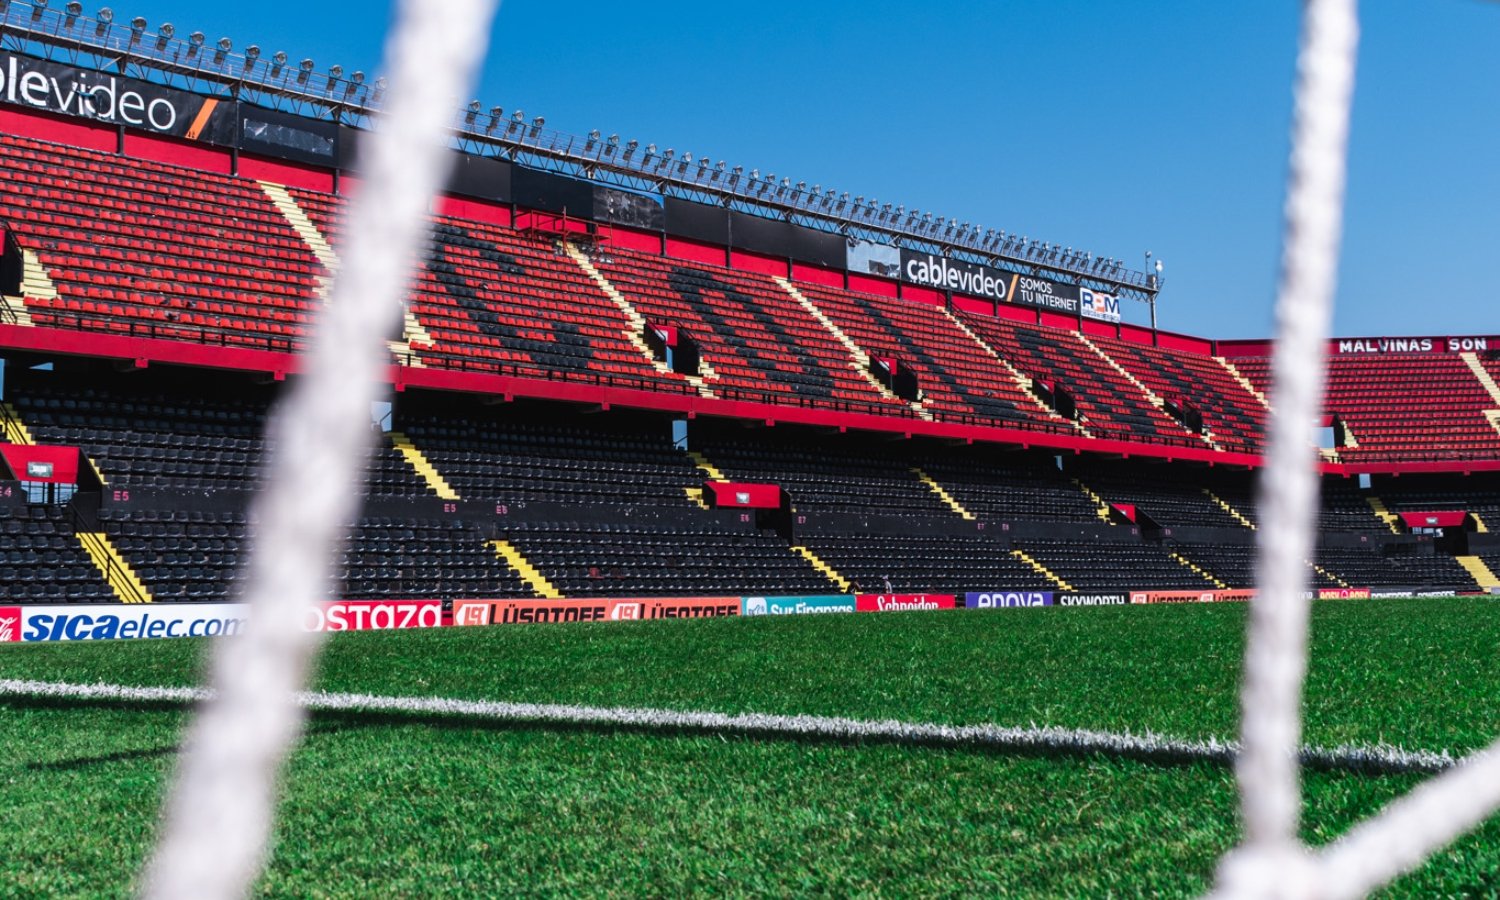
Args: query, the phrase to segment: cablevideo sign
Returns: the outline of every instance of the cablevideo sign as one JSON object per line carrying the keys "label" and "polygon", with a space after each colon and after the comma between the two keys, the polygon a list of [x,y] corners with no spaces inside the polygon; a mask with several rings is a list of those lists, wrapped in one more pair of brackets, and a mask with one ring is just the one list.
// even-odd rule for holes
{"label": "cablevideo sign", "polygon": [[1120,322],[1119,297],[1108,293],[1036,276],[1004,271],[990,267],[926,253],[903,249],[900,253],[899,279],[907,283],[977,297],[1000,303],[1007,303],[1112,322]]}

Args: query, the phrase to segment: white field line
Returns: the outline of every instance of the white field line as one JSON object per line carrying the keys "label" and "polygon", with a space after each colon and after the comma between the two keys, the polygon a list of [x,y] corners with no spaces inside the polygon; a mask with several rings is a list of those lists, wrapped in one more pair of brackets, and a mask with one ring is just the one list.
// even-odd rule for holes
{"label": "white field line", "polygon": [[[466,700],[435,697],[402,697],[349,693],[303,692],[296,695],[298,704],[307,711],[369,712],[449,716],[500,722],[578,726],[618,726],[669,731],[875,741],[1029,752],[1097,753],[1162,761],[1231,763],[1239,753],[1238,745],[1213,739],[1194,741],[1162,736],[1040,726],[954,725],[802,715],[740,714],[662,709]],[[1407,750],[1385,745],[1302,748],[1302,764],[1319,768],[1428,773],[1451,769],[1460,762],[1446,751]],[[146,687],[0,679],[0,696],[134,702],[197,703],[212,699],[212,691],[199,687]]]}

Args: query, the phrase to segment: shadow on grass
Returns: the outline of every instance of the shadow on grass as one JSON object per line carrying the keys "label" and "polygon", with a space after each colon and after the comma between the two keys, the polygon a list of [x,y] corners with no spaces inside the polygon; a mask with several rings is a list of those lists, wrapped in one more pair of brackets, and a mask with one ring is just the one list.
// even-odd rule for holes
{"label": "shadow on grass", "polygon": [[[847,736],[788,731],[776,728],[738,728],[728,731],[709,726],[637,723],[626,724],[574,722],[540,718],[488,719],[472,716],[390,711],[310,710],[307,733],[315,735],[357,730],[416,726],[450,731],[605,735],[626,734],[676,738],[716,737],[726,742],[755,741],[815,746],[924,748],[1008,758],[1127,762],[1165,768],[1232,767],[1235,753],[1231,747],[1136,746],[1127,748],[1073,747],[1051,740],[995,742],[895,735],[853,738]],[[0,694],[0,708],[47,710],[84,710],[187,714],[195,705],[184,701],[109,700]],[[1431,774],[1450,768],[1454,763],[1393,762],[1374,755],[1326,753],[1303,757],[1305,770],[1372,776]],[[170,746],[30,765],[31,769],[60,770],[175,754],[180,747]]]}

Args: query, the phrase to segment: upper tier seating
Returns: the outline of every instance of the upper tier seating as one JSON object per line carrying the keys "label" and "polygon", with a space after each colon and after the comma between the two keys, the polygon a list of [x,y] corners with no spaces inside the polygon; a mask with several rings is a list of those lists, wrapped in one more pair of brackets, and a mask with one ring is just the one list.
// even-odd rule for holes
{"label": "upper tier seating", "polygon": [[296,232],[255,182],[6,135],[0,137],[0,163],[7,173],[0,186],[7,227],[15,231],[23,247],[35,253],[56,287],[57,297],[28,296],[27,305],[36,324],[277,349],[294,347],[311,315],[319,265]]}
{"label": "upper tier seating", "polygon": [[1151,402],[1143,392],[1082,341],[1075,332],[1026,325],[981,315],[962,314],[962,320],[998,355],[1010,361],[1026,377],[1065,389],[1073,398],[1080,414],[1079,423],[1094,437],[1201,447],[1208,446]]}
{"label": "upper tier seating", "polygon": [[[409,365],[633,387],[676,395],[706,393],[718,398],[1017,428],[1239,453],[1258,453],[1266,419],[1265,406],[1213,357],[967,313],[800,282],[794,288],[818,309],[816,315],[768,275],[623,250],[605,241],[588,251],[611,288],[600,285],[552,235],[443,214],[434,217],[435,233],[409,302],[415,324],[395,351]],[[36,325],[288,351],[302,347],[329,271],[262,186],[251,180],[9,135],[0,137],[0,160],[10,175],[0,186],[7,228],[55,286],[56,296],[34,283],[23,304]],[[1338,450],[1347,462],[1500,458],[1500,435],[1484,414],[1499,407],[1466,363],[1454,354],[1335,355],[1330,372],[1327,408],[1346,425],[1355,443]],[[680,327],[702,350],[701,387],[644,352],[640,319],[650,326]],[[920,409],[875,387],[859,359],[893,359],[916,375],[922,391]],[[343,198],[291,188],[288,193],[333,247],[340,246]],[[1036,383],[1038,395],[1054,388],[1071,395],[1082,418],[1072,424],[1040,407],[1021,385]],[[1266,360],[1235,357],[1233,365],[1263,392],[1267,386]],[[1192,431],[1169,412],[1180,404],[1202,415],[1205,433]],[[1474,364],[1500,376],[1500,360],[1479,358]]]}
{"label": "upper tier seating", "polygon": [[[1330,357],[1325,412],[1343,422],[1358,445],[1337,448],[1340,459],[1348,462],[1457,459],[1468,458],[1493,459],[1500,455],[1500,435],[1483,414],[1497,406],[1473,372],[1457,354],[1427,353],[1423,354],[1337,354]],[[1235,358],[1234,366],[1263,392],[1269,391],[1269,359]]]}
{"label": "upper tier seating", "polygon": [[716,394],[726,397],[900,415],[911,413],[900,399],[884,397],[858,370],[852,353],[790,295],[767,276],[630,252],[610,250],[599,268],[651,326],[675,326],[690,335],[713,373],[706,383]]}

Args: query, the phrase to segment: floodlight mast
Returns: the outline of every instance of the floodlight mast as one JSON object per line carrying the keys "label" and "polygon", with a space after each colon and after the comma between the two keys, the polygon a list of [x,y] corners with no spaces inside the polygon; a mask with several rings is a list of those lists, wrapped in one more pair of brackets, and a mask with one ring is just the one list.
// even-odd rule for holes
{"label": "floodlight mast", "polygon": [[[541,116],[528,123],[518,111],[503,129],[498,106],[485,118],[467,106],[453,111],[454,142],[463,150],[498,156],[533,167],[778,218],[854,240],[864,239],[965,261],[1063,280],[1151,304],[1154,330],[1154,301],[1162,283],[1158,273],[1131,270],[1121,261],[947,219],[858,198],[852,201],[829,189],[737,171],[729,178],[724,167],[703,162],[690,168],[685,154],[672,166],[668,154],[620,152],[620,140],[590,140],[544,128]],[[175,36],[175,30],[161,29],[156,40],[139,40],[146,23],[137,17],[136,27],[115,25],[113,12],[105,6],[92,18],[83,16],[81,4],[72,1],[61,13],[40,0],[0,2],[0,48],[49,59],[61,53],[69,64],[95,67],[199,91],[216,92],[276,108],[288,107],[351,126],[364,125],[383,100],[384,79],[346,76],[338,65],[315,77],[311,58],[292,69],[281,51],[267,60],[253,43],[244,53],[234,53],[231,39],[222,37],[211,53],[201,52],[205,41],[200,31],[185,41]]]}

